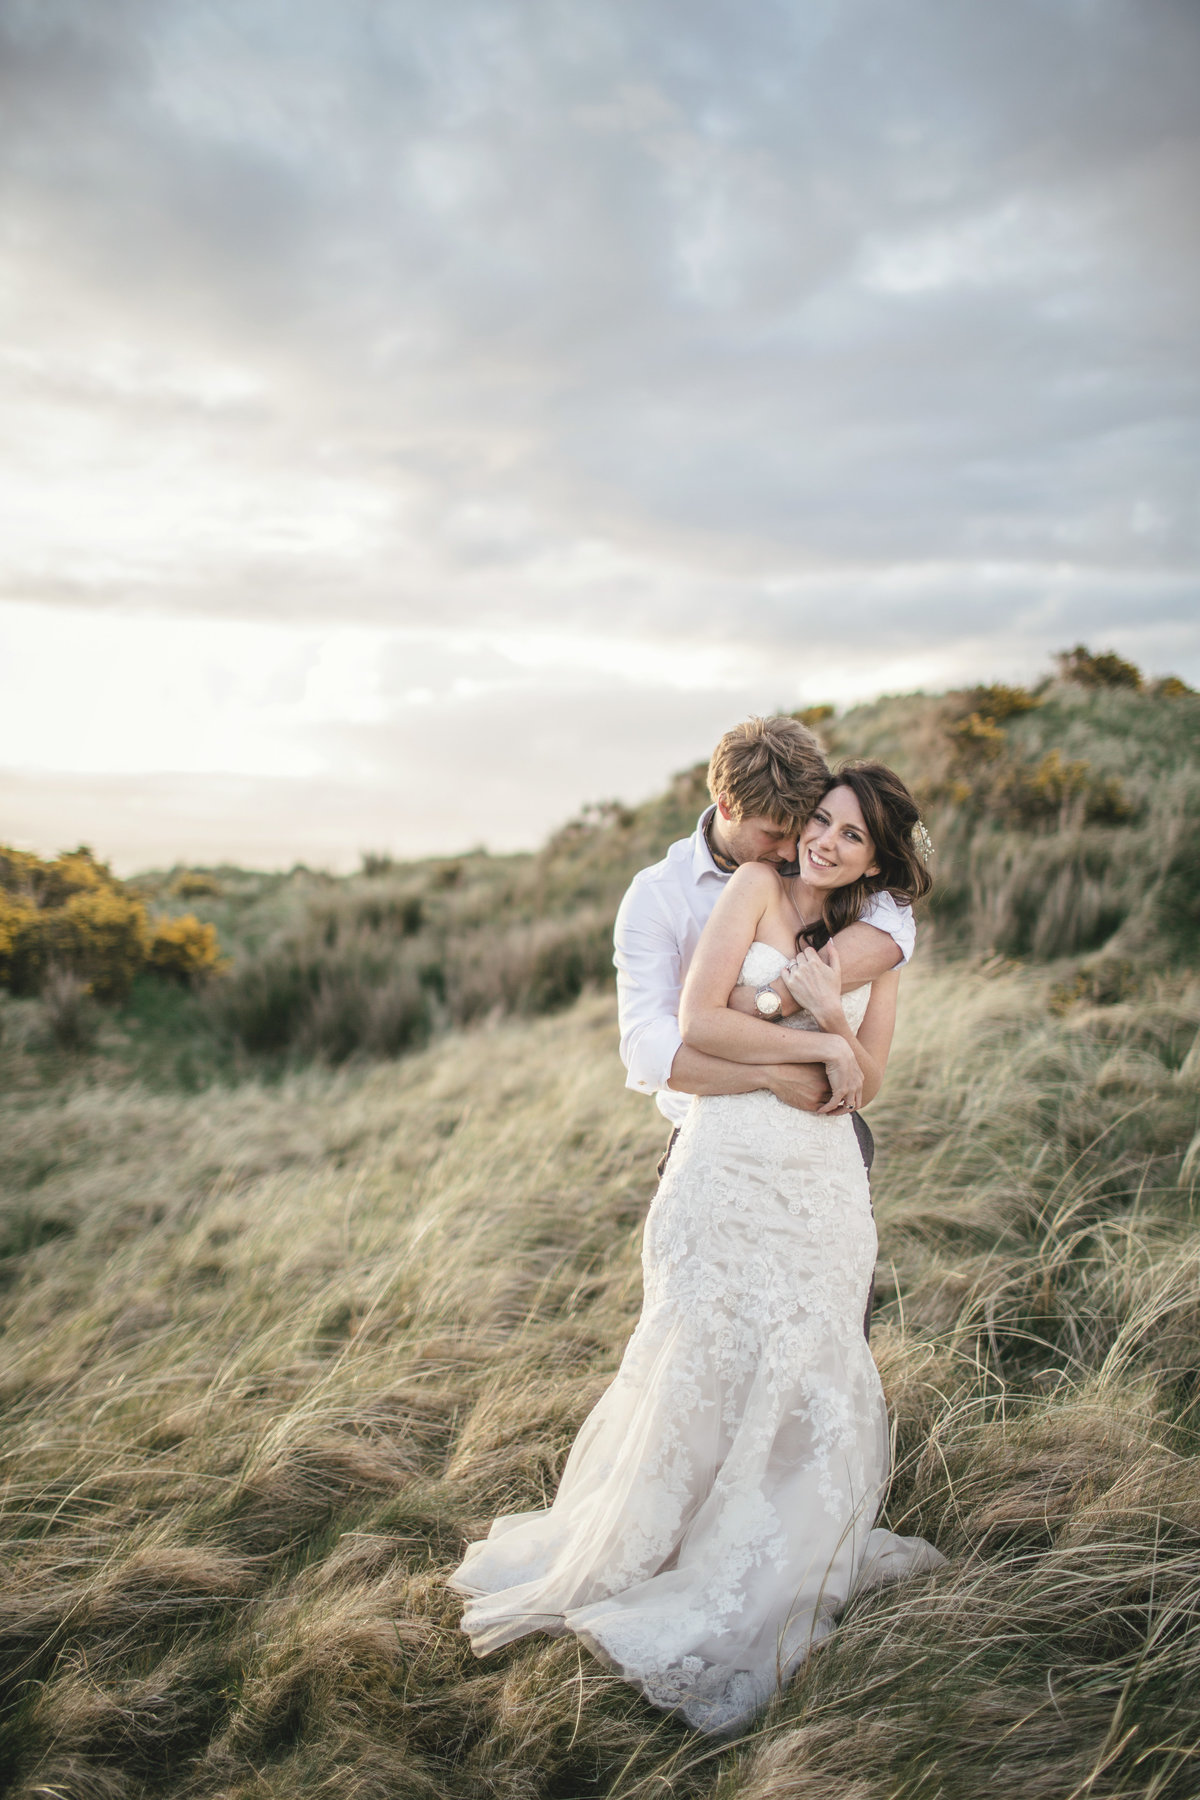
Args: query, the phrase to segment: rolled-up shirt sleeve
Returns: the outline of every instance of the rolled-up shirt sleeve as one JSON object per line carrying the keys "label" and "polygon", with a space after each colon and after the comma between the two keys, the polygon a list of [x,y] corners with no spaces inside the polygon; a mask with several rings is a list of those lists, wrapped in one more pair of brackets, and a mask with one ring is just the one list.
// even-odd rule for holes
{"label": "rolled-up shirt sleeve", "polygon": [[860,916],[860,923],[869,924],[891,936],[901,951],[901,966],[909,961],[915,946],[915,920],[911,907],[906,903],[898,902],[888,891],[881,891],[870,897]]}
{"label": "rolled-up shirt sleeve", "polygon": [[680,950],[676,932],[653,884],[634,882],[620,905],[614,932],[621,1056],[627,1071],[626,1087],[650,1095],[668,1086],[673,1062],[682,1042],[677,1018],[682,981]]}

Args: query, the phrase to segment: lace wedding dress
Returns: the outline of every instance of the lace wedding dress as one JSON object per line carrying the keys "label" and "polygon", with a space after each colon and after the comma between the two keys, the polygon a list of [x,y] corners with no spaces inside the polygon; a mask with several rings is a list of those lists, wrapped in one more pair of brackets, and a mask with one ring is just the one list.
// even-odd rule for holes
{"label": "lace wedding dress", "polygon": [[[766,1703],[830,1626],[855,1588],[938,1566],[944,1559],[926,1542],[872,1529],[888,1468],[889,1444],[884,1395],[861,1325],[877,1247],[867,1180],[850,1118],[801,1114],[764,1092],[694,1099],[645,1224],[643,1310],[616,1377],[579,1431],[552,1508],[497,1518],[487,1539],[470,1546],[450,1585],[470,1597],[462,1623],[479,1655],[535,1630],[573,1633],[654,1702],[710,1733],[735,1729]],[[743,963],[741,985],[774,980],[787,959],[771,946],[755,942]],[[852,1029],[862,1021],[869,990],[858,990],[844,1004]],[[803,1014],[786,1025],[814,1028]]]}

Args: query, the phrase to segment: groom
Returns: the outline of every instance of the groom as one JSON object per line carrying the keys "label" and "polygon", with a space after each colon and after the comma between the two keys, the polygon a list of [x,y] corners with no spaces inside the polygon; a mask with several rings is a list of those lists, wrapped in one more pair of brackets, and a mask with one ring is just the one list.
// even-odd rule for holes
{"label": "groom", "polygon": [[[678,1023],[679,996],[701,932],[729,875],[746,860],[786,865],[797,861],[797,833],[828,786],[830,774],[814,734],[787,715],[750,719],[725,734],[712,754],[707,779],[712,800],[691,836],[672,845],[663,860],[636,875],[620,906],[615,931],[621,1058],[627,1069],[627,1086],[654,1097],[673,1128],[660,1174],[692,1096],[734,1094],[766,1088],[787,1104],[814,1113],[830,1096],[820,1064],[747,1065],[728,1061],[684,1046]],[[856,988],[909,959],[916,934],[910,909],[883,893],[871,897],[860,920],[836,936],[844,990]],[[874,1147],[869,1129],[856,1112],[853,1116],[865,1164],[869,1170]]]}

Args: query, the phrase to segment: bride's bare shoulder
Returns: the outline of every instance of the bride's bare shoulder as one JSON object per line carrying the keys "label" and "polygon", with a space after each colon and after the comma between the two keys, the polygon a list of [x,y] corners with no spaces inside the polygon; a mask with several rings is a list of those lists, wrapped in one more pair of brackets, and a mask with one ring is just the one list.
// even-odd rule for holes
{"label": "bride's bare shoulder", "polygon": [[779,875],[770,864],[759,862],[747,862],[740,865],[734,872],[728,885],[732,888],[736,883],[740,890],[748,893],[779,894],[781,886]]}
{"label": "bride's bare shoulder", "polygon": [[744,905],[754,904],[763,913],[779,907],[786,894],[786,889],[778,871],[773,865],[763,862],[748,862],[738,866],[727,885]]}
{"label": "bride's bare shoulder", "polygon": [[726,882],[714,913],[724,920],[737,919],[753,923],[767,916],[779,903],[783,890],[779,876],[769,864],[749,862],[739,866]]}

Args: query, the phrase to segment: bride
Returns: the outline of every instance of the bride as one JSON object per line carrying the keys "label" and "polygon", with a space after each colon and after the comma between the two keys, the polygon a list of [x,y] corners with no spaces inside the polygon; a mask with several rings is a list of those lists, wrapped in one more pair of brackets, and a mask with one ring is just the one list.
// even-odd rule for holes
{"label": "bride", "polygon": [[[878,763],[843,767],[800,832],[798,875],[756,861],[742,865],[729,881],[701,938],[683,990],[679,1026],[688,1045],[742,1063],[824,1062],[833,1093],[820,1114],[800,1113],[766,1092],[694,1098],[645,1225],[643,1311],[613,1382],[578,1432],[552,1508],[497,1518],[486,1540],[471,1545],[450,1584],[469,1597],[462,1623],[479,1655],[532,1631],[571,1632],[655,1703],[708,1732],[740,1727],[780,1689],[856,1590],[942,1563],[932,1545],[872,1528],[889,1473],[886,1404],[861,1324],[877,1254],[868,1183],[849,1114],[879,1089],[892,1037],[899,979],[894,971],[843,998],[832,934],[856,920],[870,894],[883,889],[912,903],[931,885],[916,843],[918,809],[898,776]],[[768,1025],[755,999],[771,986],[792,1013]]]}

